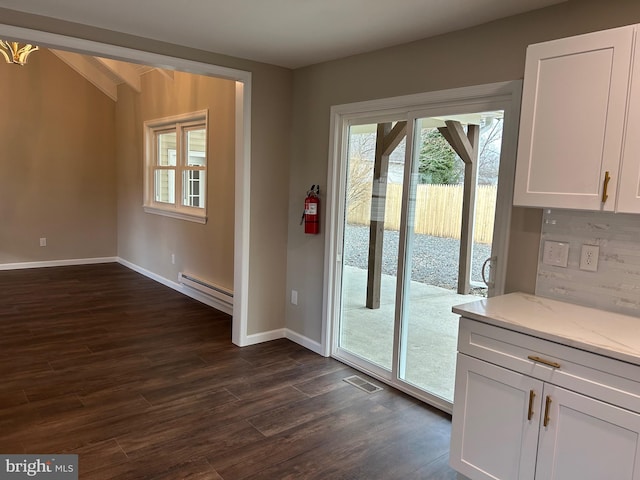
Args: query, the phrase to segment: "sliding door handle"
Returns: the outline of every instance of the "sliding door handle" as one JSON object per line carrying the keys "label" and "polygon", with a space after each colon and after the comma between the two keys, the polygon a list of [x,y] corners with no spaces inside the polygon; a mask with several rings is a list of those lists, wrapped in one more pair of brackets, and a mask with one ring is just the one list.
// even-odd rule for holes
{"label": "sliding door handle", "polygon": [[[497,261],[497,257],[488,257],[484,262],[481,269],[481,276],[483,281],[488,288],[493,288],[494,284],[491,280],[493,264]],[[490,274],[487,278],[486,271],[488,265],[490,272]]]}

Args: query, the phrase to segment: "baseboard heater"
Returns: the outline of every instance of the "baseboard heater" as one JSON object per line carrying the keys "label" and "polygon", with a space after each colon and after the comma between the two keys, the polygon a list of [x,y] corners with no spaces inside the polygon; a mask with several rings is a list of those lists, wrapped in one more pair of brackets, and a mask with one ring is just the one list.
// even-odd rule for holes
{"label": "baseboard heater", "polygon": [[218,286],[209,283],[186,273],[181,272],[178,274],[179,282],[184,285],[216,299],[233,307],[233,292]]}

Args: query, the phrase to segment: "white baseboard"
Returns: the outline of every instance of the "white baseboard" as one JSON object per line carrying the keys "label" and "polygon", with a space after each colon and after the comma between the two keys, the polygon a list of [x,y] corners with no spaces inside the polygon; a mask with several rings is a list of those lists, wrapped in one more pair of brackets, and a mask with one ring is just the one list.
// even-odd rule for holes
{"label": "white baseboard", "polygon": [[230,315],[233,315],[233,306],[217,299],[204,294],[179,283],[170,280],[140,266],[121,258],[117,258],[117,262],[147,277],[200,302]]}
{"label": "white baseboard", "polygon": [[320,355],[324,356],[323,354],[324,350],[319,342],[317,342],[289,329],[285,329],[285,334],[286,338]]}
{"label": "white baseboard", "polygon": [[246,346],[278,339],[282,338],[286,338],[320,355],[323,355],[323,349],[321,344],[287,328],[283,328],[259,333],[246,336],[246,343],[240,346]]}
{"label": "white baseboard", "polygon": [[118,261],[118,257],[97,257],[95,258],[69,259],[45,261],[10,263],[0,264],[0,270],[11,270],[36,268],[55,267],[64,266],[81,265],[107,263],[113,263]]}

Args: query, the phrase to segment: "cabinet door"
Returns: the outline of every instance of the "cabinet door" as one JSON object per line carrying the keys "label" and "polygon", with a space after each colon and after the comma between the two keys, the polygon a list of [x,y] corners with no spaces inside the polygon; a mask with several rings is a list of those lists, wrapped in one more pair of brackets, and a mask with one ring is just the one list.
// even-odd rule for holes
{"label": "cabinet door", "polygon": [[636,42],[628,107],[626,133],[621,167],[617,206],[616,211],[626,213],[640,213],[640,137],[638,133],[640,129],[640,38],[636,36]]}
{"label": "cabinet door", "polygon": [[455,394],[453,410],[450,463],[455,470],[471,479],[530,480],[534,478],[539,422],[541,410],[542,382],[459,353],[457,359]]}
{"label": "cabinet door", "polygon": [[[515,205],[613,211],[615,206],[615,198],[622,145],[634,26],[630,26],[562,39],[529,46],[526,59],[514,197]],[[602,199],[605,171],[612,177],[608,185],[609,199],[603,203]]]}
{"label": "cabinet door", "polygon": [[640,480],[640,415],[549,384],[545,384],[544,391],[543,409],[547,398],[551,401],[548,414],[549,420],[546,428],[541,422],[536,478],[540,480],[554,480],[569,479],[592,480],[612,479],[621,480]]}

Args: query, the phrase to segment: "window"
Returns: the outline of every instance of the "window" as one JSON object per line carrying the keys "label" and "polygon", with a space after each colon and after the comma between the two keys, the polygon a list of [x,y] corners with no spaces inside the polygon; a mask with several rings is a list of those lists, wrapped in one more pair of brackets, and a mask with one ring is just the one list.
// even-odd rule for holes
{"label": "window", "polygon": [[144,123],[145,137],[145,194],[144,211],[202,223],[206,222],[207,141],[207,110],[183,115],[148,121]]}

